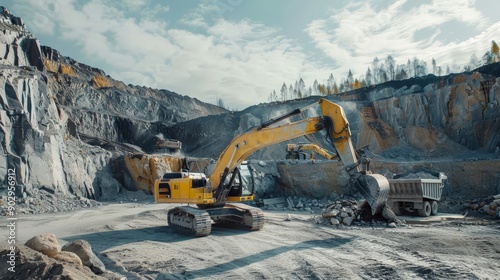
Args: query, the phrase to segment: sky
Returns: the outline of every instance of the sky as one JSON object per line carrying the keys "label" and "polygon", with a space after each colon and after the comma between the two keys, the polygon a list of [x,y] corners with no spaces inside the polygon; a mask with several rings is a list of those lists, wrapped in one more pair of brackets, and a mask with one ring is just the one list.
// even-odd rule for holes
{"label": "sky", "polygon": [[375,57],[383,60],[390,54],[400,65],[415,57],[428,63],[434,58],[438,65],[466,65],[474,53],[480,58],[490,48],[492,39],[500,43],[500,0],[369,0],[365,1],[327,0],[202,0],[198,1],[120,0],[3,0],[3,4],[15,15],[24,19],[27,27],[43,45],[49,46],[80,62],[103,70],[112,77],[125,83],[168,90],[214,104],[221,99],[227,109],[239,110],[268,101],[269,93],[274,90],[279,93],[282,83],[289,85],[302,78],[308,88],[315,80],[324,84],[331,73],[338,82],[351,70],[355,77],[363,76]]}

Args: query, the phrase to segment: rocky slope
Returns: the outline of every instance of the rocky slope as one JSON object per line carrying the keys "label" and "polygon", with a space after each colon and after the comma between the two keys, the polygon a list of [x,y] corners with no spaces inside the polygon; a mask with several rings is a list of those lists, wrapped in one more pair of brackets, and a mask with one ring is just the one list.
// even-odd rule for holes
{"label": "rocky slope", "polygon": [[[0,21],[0,127],[1,152],[6,156],[0,158],[0,176],[7,185],[9,170],[15,170],[18,195],[30,203],[29,197],[44,192],[56,197],[71,196],[105,199],[113,199],[130,190],[147,188],[153,178],[140,172],[154,166],[154,162],[162,163],[162,169],[155,169],[157,173],[170,168],[164,155],[142,156],[155,148],[151,146],[162,138],[173,138],[182,141],[184,154],[195,158],[216,158],[234,137],[263,122],[293,110],[317,102],[318,97],[257,105],[238,112],[228,112],[222,108],[165,90],[159,90],[125,84],[108,76],[102,71],[64,56],[52,48],[43,46],[26,29],[22,20],[3,9]],[[338,103],[345,109],[357,148],[369,145],[374,161],[373,170],[384,174],[403,172],[414,169],[425,169],[449,172],[450,183],[449,194],[486,196],[500,191],[499,159],[500,155],[500,63],[494,63],[471,72],[438,77],[432,75],[408,80],[391,82],[357,90],[328,98]],[[273,145],[255,152],[250,158],[256,162],[267,160],[266,164],[258,165],[260,192],[263,196],[281,188],[281,193],[323,197],[332,192],[348,192],[344,188],[347,178],[341,164],[337,162],[302,163],[285,161],[285,145],[290,142],[313,142],[327,148],[331,146],[321,132],[290,141]],[[127,166],[136,166],[143,183],[135,183]],[[312,108],[299,117],[305,117],[319,113]],[[0,189],[3,195],[7,189]]]}
{"label": "rocky slope", "polygon": [[[26,28],[21,19],[12,15],[7,9],[2,7],[0,18],[0,136],[1,143],[0,174],[5,187],[11,181],[15,181],[17,196],[24,197],[35,194],[38,189],[64,195],[98,198],[112,198],[120,191],[121,185],[112,175],[109,165],[111,160],[127,152],[148,149],[151,137],[161,138],[169,135],[158,135],[156,123],[174,124],[207,115],[225,113],[225,109],[168,91],[130,85],[114,80],[102,71],[80,63],[63,56],[55,50],[42,46]],[[15,178],[7,176],[10,171],[16,174]],[[106,150],[95,144],[111,147]],[[2,188],[0,192],[5,195],[7,188]]]}

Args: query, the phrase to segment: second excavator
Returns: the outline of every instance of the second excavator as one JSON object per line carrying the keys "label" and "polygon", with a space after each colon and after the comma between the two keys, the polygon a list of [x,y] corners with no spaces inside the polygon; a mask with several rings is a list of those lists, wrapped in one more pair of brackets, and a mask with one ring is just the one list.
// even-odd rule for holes
{"label": "second excavator", "polygon": [[[310,151],[314,152],[323,157],[329,160],[338,158],[337,154],[332,154],[327,150],[321,147],[316,144],[310,143],[300,143],[298,144],[287,144],[286,152],[287,151],[286,159],[306,159],[306,155],[305,151]],[[311,160],[314,160],[314,153],[311,153]]]}
{"label": "second excavator", "polygon": [[[389,183],[386,177],[379,174],[371,174],[367,167],[369,160],[358,158],[352,144],[349,123],[341,106],[326,99],[320,98],[318,102],[265,122],[234,138],[221,154],[216,162],[213,172],[208,176],[202,173],[182,172],[166,173],[162,178],[155,181],[154,190],[154,195],[156,203],[182,203],[193,204],[197,206],[178,206],[168,211],[168,225],[177,230],[191,233],[196,236],[205,236],[210,234],[212,223],[231,224],[251,230],[260,230],[264,225],[264,215],[261,209],[242,203],[254,199],[253,173],[248,165],[244,164],[247,157],[257,150],[270,145],[325,130],[328,138],[350,176],[350,184],[360,192],[370,206],[373,214],[380,212],[385,204],[389,190]],[[314,106],[319,106],[321,115],[286,123],[282,122],[300,114]]]}

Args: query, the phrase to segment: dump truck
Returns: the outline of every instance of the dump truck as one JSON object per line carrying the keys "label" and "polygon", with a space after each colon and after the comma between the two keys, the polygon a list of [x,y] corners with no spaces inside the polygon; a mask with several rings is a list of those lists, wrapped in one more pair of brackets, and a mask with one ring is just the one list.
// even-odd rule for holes
{"label": "dump truck", "polygon": [[[438,202],[440,201],[445,181],[446,181],[447,177],[444,173],[440,172],[435,178],[417,178],[419,177],[405,175],[405,177],[401,177],[401,175],[395,175],[389,180],[389,193],[387,201],[387,205],[391,208],[396,215],[401,215],[406,212],[417,214],[420,216],[426,217],[438,214]],[[427,176],[431,177],[435,176]]]}

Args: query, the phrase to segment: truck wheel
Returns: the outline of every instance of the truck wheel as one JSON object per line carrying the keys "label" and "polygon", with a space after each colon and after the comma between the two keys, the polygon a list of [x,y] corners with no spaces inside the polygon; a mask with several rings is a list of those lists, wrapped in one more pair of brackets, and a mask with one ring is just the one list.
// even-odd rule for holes
{"label": "truck wheel", "polygon": [[419,216],[426,217],[430,216],[432,210],[431,205],[429,201],[424,201],[423,203],[423,207],[422,209],[418,209],[418,212]]}
{"label": "truck wheel", "polygon": [[431,204],[431,215],[437,215],[438,211],[438,205],[437,201],[432,201]]}

